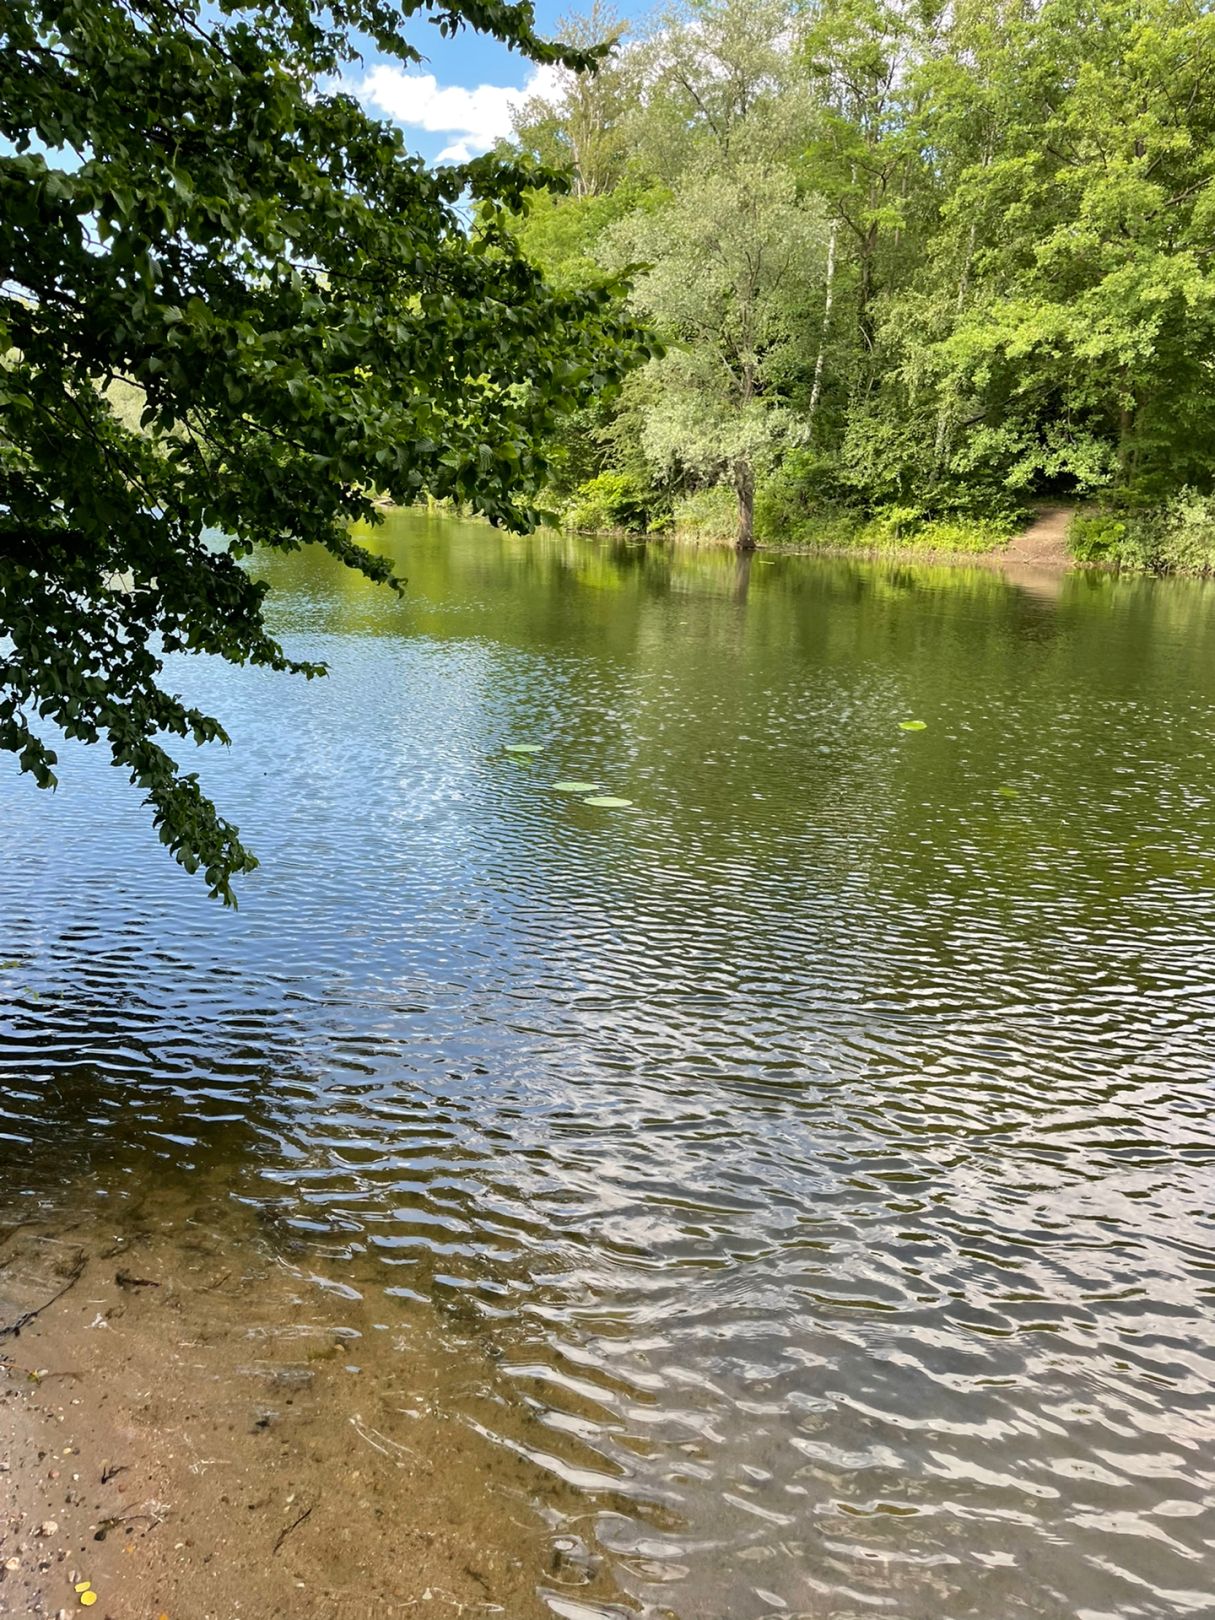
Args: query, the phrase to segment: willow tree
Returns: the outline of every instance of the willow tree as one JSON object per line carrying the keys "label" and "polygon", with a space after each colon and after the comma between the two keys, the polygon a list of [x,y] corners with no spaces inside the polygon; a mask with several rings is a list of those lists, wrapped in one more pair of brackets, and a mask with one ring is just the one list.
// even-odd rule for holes
{"label": "willow tree", "polygon": [[826,240],[823,205],[800,189],[790,161],[800,148],[804,103],[787,83],[794,9],[784,0],[693,0],[684,13],[669,13],[641,51],[651,83],[645,106],[633,122],[638,155],[665,183],[665,192],[607,231],[604,252],[609,262],[647,265],[636,281],[634,299],[638,312],[669,340],[666,355],[653,361],[641,386],[641,442],[652,468],[671,482],[685,474],[732,487],[737,503],[737,549],[753,548],[756,481],[799,428],[789,407],[788,383],[804,365],[810,310],[821,296]]}
{"label": "willow tree", "polygon": [[[389,564],[351,541],[350,524],[378,518],[373,495],[454,497],[515,530],[534,526],[556,421],[614,383],[641,341],[608,285],[556,291],[520,256],[502,222],[537,172],[493,157],[431,173],[404,149],[400,135],[335,88],[362,41],[407,64],[420,58],[403,25],[426,20],[447,35],[471,24],[540,61],[585,71],[598,53],[542,41],[529,4],[494,0],[254,0],[123,0],[0,0],[0,303],[0,729],[0,743],[42,787],[55,785],[53,732],[103,745],[145,796],[162,840],[187,870],[202,868],[212,893],[231,901],[231,878],[257,864],[237,833],[166,750],[165,739],[227,740],[220,720],[184,702],[164,684],[164,656],[188,651],[315,676],[321,667],[288,659],[263,622],[264,587],[240,564],[253,548],[318,544],[374,579],[391,581]],[[467,194],[476,201],[477,231],[464,226]]]}

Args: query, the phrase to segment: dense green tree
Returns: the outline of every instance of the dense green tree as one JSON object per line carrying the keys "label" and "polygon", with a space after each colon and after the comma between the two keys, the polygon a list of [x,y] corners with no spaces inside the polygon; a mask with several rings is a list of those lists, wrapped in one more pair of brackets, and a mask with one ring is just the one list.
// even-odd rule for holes
{"label": "dense green tree", "polygon": [[738,503],[737,548],[753,549],[756,478],[799,426],[782,391],[804,348],[804,297],[821,271],[825,234],[820,210],[799,197],[792,173],[759,158],[749,161],[738,143],[729,159],[703,172],[686,175],[664,207],[631,216],[608,239],[623,260],[647,262],[649,268],[637,278],[634,296],[639,310],[672,340],[666,355],[651,362],[648,403],[642,410],[641,441],[651,463],[661,474],[681,469],[730,484]]}
{"label": "dense green tree", "polygon": [[[929,254],[929,275],[958,290],[957,311],[933,357],[946,398],[971,406],[966,457],[996,461],[1019,488],[1060,480],[1082,490],[1116,486],[1158,497],[1185,483],[1209,483],[1215,450],[1215,281],[1210,242],[1215,213],[1215,14],[1187,0],[1048,0],[1033,14],[1015,13],[1003,28],[982,23],[969,50],[982,70],[955,83],[961,107],[974,117],[984,110],[990,134],[957,174],[942,210],[942,229]],[[959,28],[961,50],[971,44]]]}
{"label": "dense green tree", "polygon": [[[620,180],[627,146],[624,127],[637,98],[637,79],[626,56],[616,49],[601,60],[596,72],[588,73],[571,66],[559,66],[554,73],[554,87],[548,96],[532,96],[515,116],[516,143],[550,166],[567,166],[571,177],[570,193],[576,200],[601,196]],[[562,19],[558,26],[564,41],[585,51],[618,45],[625,33],[625,25],[605,0],[593,0],[586,15]]]}
{"label": "dense green tree", "polygon": [[[279,0],[213,7],[180,0],[0,0],[0,451],[0,742],[43,787],[55,782],[46,722],[76,739],[107,742],[113,759],[145,793],[163,842],[220,897],[256,862],[162,738],[224,739],[221,722],[182,701],[162,684],[163,656],[185,650],[315,675],[317,669],[288,660],[262,623],[263,588],[240,563],[255,545],[289,549],[313,541],[375,578],[388,578],[386,563],[350,540],[350,523],[377,516],[372,495],[452,497],[513,528],[534,525],[558,420],[611,388],[640,341],[605,283],[553,289],[520,254],[503,221],[537,174],[491,157],[432,173],[405,152],[399,135],[331,86],[362,38],[405,63],[418,58],[402,27],[413,17],[450,32],[470,24],[541,61],[586,68],[594,53],[538,39],[530,4],[491,0]],[[459,205],[470,192],[479,223],[470,233]]]}
{"label": "dense green tree", "polygon": [[[760,502],[760,521],[788,525],[819,510],[894,527],[990,517],[1008,525],[1034,496],[1094,496],[1122,506],[1183,512],[1188,557],[1215,466],[1215,284],[1210,237],[1215,200],[1215,12],[1205,0],[937,0],[689,0],[629,47],[638,105],[616,122],[618,181],[577,219],[578,284],[628,249],[654,264],[638,295],[674,341],[668,358],[633,379],[596,438],[608,467],[645,464],[670,487],[680,476],[738,483],[730,442],[765,447],[756,462],[780,498]],[[825,220],[823,252],[801,254],[766,292],[765,330],[739,387],[713,359],[725,332],[707,282],[727,251],[740,268],[764,239],[762,200],[779,193],[800,219]],[[573,228],[570,204],[555,200],[549,215]],[[696,233],[716,209],[715,247]],[[743,171],[764,177],[751,197]]]}

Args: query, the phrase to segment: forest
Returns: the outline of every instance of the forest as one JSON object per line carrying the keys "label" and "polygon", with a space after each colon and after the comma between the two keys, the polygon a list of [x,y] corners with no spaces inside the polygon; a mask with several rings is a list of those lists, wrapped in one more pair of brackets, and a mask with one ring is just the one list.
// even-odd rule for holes
{"label": "forest", "polygon": [[1020,525],[1034,501],[1077,503],[1071,546],[1079,559],[1204,572],[1215,566],[1215,271],[1215,16],[1197,0],[763,0],[696,0],[627,27],[598,0],[562,32],[580,47],[610,38],[616,47],[594,76],[555,67],[545,94],[527,102],[501,155],[527,156],[572,172],[569,191],[533,190],[513,227],[520,247],[556,286],[585,289],[629,269],[634,308],[664,347],[617,392],[568,418],[555,449],[556,495],[569,527],[735,538],[736,543],[910,544],[950,550],[985,549]]}

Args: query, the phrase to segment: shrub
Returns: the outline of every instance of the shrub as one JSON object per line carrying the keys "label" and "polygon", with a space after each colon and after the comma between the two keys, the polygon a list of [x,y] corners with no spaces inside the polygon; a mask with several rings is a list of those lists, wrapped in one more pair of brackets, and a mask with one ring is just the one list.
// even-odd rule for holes
{"label": "shrub", "polygon": [[946,554],[984,554],[1004,544],[1016,530],[1016,522],[1006,518],[955,515],[936,518],[926,516],[919,508],[906,506],[887,506],[877,511],[869,522],[857,528],[851,542],[860,548]]}
{"label": "shrub", "polygon": [[1160,573],[1181,572],[1206,575],[1215,573],[1215,497],[1186,486],[1169,500],[1148,510],[1125,507],[1082,514],[1073,521],[1070,536],[1072,554],[1080,561],[1112,562],[1125,569]]}
{"label": "shrub", "polygon": [[1087,562],[1109,560],[1118,555],[1127,538],[1128,524],[1126,520],[1117,518],[1109,513],[1079,514],[1073,518],[1068,535],[1069,549],[1077,560]]}
{"label": "shrub", "polygon": [[849,495],[840,484],[837,464],[812,450],[798,448],[788,453],[781,462],[761,483],[757,491],[755,521],[757,536],[768,543],[791,545],[824,542],[824,530],[843,541],[856,519],[850,507]]}
{"label": "shrub", "polygon": [[1215,496],[1202,494],[1192,488],[1183,488],[1168,503],[1163,512],[1163,523],[1158,534],[1156,565],[1164,571],[1174,570],[1200,574],[1215,574]]}
{"label": "shrub", "polygon": [[565,515],[566,526],[585,532],[623,531],[630,533],[644,533],[651,529],[663,526],[663,499],[632,472],[604,472],[580,485]]}
{"label": "shrub", "polygon": [[685,496],[677,502],[674,511],[674,526],[681,537],[713,542],[734,541],[738,531],[738,503],[734,492],[725,486],[712,486]]}

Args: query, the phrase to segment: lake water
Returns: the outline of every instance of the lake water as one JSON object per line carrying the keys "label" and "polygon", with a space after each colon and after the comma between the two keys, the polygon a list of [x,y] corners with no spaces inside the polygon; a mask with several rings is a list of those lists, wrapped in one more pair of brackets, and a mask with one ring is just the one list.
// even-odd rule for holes
{"label": "lake water", "polygon": [[[55,796],[2,771],[0,1205],[18,1212],[100,1206],[118,1231],[156,1207],[208,1222],[214,1244],[292,1268],[348,1326],[359,1399],[382,1439],[409,1429],[375,1390],[413,1386],[468,1444],[462,1493],[487,1537],[518,1524],[518,1587],[556,1615],[933,1620],[1117,1620],[1212,1613],[1215,1462],[1215,1122],[1215,593],[1209,585],[1082,576],[1015,583],[991,572],[599,545],[406,517],[378,533],[410,583],[403,603],[312,555],[271,560],[272,619],[292,653],[330,663],[324,683],[187,663],[173,677],[226,721],[235,747],[201,755],[204,780],[264,863],[226,913],[160,851],[131,788],[100,757],[66,752]],[[634,804],[595,810],[551,786],[575,777]]]}

